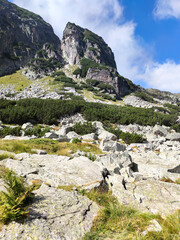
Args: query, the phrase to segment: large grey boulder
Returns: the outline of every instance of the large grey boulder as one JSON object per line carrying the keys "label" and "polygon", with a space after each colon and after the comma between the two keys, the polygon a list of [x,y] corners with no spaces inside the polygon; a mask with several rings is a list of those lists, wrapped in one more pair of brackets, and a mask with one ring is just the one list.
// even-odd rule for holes
{"label": "large grey boulder", "polygon": [[57,187],[60,185],[74,185],[81,186],[87,189],[92,189],[100,186],[103,181],[102,170],[96,163],[91,161],[89,158],[81,156],[76,158],[71,159],[65,156],[49,155],[39,155],[35,154],[31,155],[24,155],[20,154],[19,156],[20,162],[12,159],[7,159],[0,161],[0,165],[4,165],[4,166],[13,170],[19,175],[25,177],[30,184],[34,180],[38,179],[45,183],[47,183],[52,186]]}
{"label": "large grey boulder", "polygon": [[73,140],[75,138],[82,139],[82,137],[80,135],[73,131],[70,131],[66,136],[68,139]]}
{"label": "large grey boulder", "polygon": [[105,130],[101,130],[101,132],[98,137],[99,139],[109,141],[109,140],[113,140],[113,141],[117,140],[117,137],[113,134]]}
{"label": "large grey boulder", "polygon": [[[157,214],[158,213],[165,215],[171,214],[180,208],[180,185],[172,183],[168,183],[159,181],[152,179],[145,180],[136,181],[125,184],[125,189],[123,189],[122,180],[118,182],[118,179],[112,187],[112,191],[113,195],[117,197],[120,203],[133,206],[137,208],[146,212],[149,212]],[[120,175],[114,175],[113,178],[118,176]]]}
{"label": "large grey boulder", "polygon": [[117,152],[124,151],[125,151],[126,147],[122,144],[118,143],[119,142],[110,140],[108,141],[104,139],[104,140],[101,141],[100,144],[99,148],[103,151],[108,152],[112,152],[119,151]]}
{"label": "large grey boulder", "polygon": [[94,219],[97,213],[98,208],[97,205],[85,197],[78,195],[76,191],[70,192],[65,191],[60,189],[53,188],[43,184],[40,189],[35,192],[35,197],[32,204],[29,208],[29,215],[27,219],[25,219],[24,223],[13,222],[8,225],[4,226],[0,234],[0,239],[7,239],[20,240],[34,239],[43,240],[47,239],[56,240],[77,240],[82,238],[85,233],[90,231]]}
{"label": "large grey boulder", "polygon": [[153,129],[153,134],[157,136],[167,136],[168,132],[164,127],[157,125],[155,125]]}
{"label": "large grey boulder", "polygon": [[55,131],[56,134],[62,136],[64,136],[71,131],[72,131],[72,127],[67,125],[68,126],[63,126],[57,131]]}
{"label": "large grey boulder", "polygon": [[171,141],[180,141],[180,133],[171,133],[173,134],[169,134],[166,136],[166,140],[167,139]]}
{"label": "large grey boulder", "polygon": [[106,168],[110,174],[115,174],[113,173],[120,174],[120,169],[129,167],[133,167],[133,164],[131,156],[127,153],[129,152],[120,153],[116,153],[118,152],[114,153],[108,154],[98,158],[96,161],[98,162],[98,164],[104,168]]}
{"label": "large grey boulder", "polygon": [[97,135],[94,133],[90,133],[92,134],[87,134],[82,136],[82,139],[85,140],[97,140]]}
{"label": "large grey boulder", "polygon": [[46,134],[45,132],[44,138],[54,139],[58,139],[59,136],[54,132],[47,132]]}
{"label": "large grey boulder", "polygon": [[21,128],[24,130],[28,129],[29,128],[33,128],[33,124],[29,122],[25,123],[24,123]]}

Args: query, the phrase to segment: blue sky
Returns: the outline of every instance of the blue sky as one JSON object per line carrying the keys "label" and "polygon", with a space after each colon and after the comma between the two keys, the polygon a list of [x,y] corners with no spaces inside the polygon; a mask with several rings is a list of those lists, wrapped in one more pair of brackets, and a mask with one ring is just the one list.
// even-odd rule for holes
{"label": "blue sky", "polygon": [[174,92],[180,92],[180,4],[180,0],[92,0],[13,0],[13,2],[20,6],[39,14],[48,22],[52,25],[56,34],[61,38],[65,24],[69,21],[73,22],[83,27],[89,28],[91,30],[102,36],[112,49],[114,53],[119,73],[144,87],[149,87]]}

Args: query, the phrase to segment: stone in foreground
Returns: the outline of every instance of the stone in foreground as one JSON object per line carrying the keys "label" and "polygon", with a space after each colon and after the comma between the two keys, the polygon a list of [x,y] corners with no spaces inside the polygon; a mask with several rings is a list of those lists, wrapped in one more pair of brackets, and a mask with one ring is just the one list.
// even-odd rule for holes
{"label": "stone in foreground", "polygon": [[35,198],[33,203],[29,209],[29,216],[24,223],[11,222],[8,226],[4,226],[0,234],[0,239],[12,240],[25,240],[29,239],[48,240],[48,239],[55,240],[72,240],[81,239],[85,233],[90,231],[95,216],[96,216],[98,208],[96,204],[91,201],[87,198],[77,194],[77,191],[69,192],[55,188],[49,187],[43,184],[40,189],[35,192]]}

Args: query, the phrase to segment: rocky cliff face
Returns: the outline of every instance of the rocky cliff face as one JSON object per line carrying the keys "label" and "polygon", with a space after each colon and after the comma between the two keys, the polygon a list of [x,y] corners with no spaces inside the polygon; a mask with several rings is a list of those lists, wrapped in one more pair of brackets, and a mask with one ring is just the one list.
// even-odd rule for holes
{"label": "rocky cliff face", "polygon": [[84,57],[88,58],[96,62],[96,63],[103,64],[116,68],[116,64],[114,59],[114,55],[110,48],[108,46],[101,37],[92,32],[87,29],[82,28],[74,24],[69,22],[66,26],[64,32],[63,31],[62,48],[63,56],[69,64],[73,65],[79,63],[81,58]]}
{"label": "rocky cliff face", "polygon": [[[62,45],[62,50],[63,56],[67,62],[71,65],[75,65],[76,64],[80,65],[83,74],[81,76],[87,79],[92,79],[104,82],[113,86],[115,90],[117,98],[121,98],[121,97],[134,91],[138,89],[138,87],[134,85],[131,81],[120,76],[117,71],[113,53],[112,51],[104,41],[101,37],[92,32],[87,29],[82,28],[72,23],[68,23],[65,29],[63,34]],[[86,74],[83,73],[86,72]]]}
{"label": "rocky cliff face", "polygon": [[[62,61],[61,58],[60,40],[54,33],[52,27],[47,23],[39,16],[33,13],[19,7],[5,0],[0,0],[0,76],[12,73],[16,70],[25,65],[41,51],[42,54],[45,53],[47,59],[48,57],[57,59],[58,61]],[[49,46],[49,50],[47,52],[47,45]]]}

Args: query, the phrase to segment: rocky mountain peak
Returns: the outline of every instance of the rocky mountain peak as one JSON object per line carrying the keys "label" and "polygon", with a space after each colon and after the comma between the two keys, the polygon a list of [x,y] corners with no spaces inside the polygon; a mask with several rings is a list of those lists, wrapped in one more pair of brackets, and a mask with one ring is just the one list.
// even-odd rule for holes
{"label": "rocky mountain peak", "polygon": [[99,64],[104,64],[111,67],[116,68],[116,64],[114,59],[114,55],[112,51],[102,38],[96,34],[85,28],[83,28],[73,23],[68,22],[63,33],[62,46],[63,57],[65,58],[68,63],[72,65],[77,64],[78,64],[83,57],[88,58],[94,61]]}

